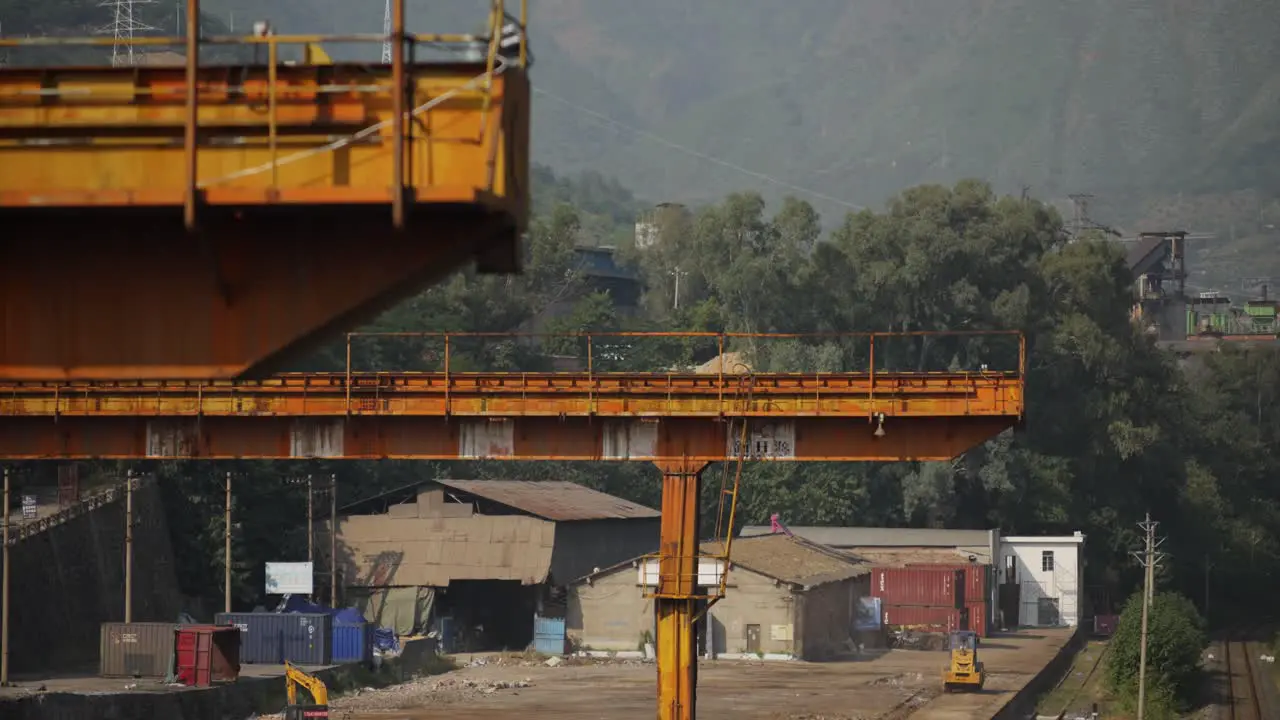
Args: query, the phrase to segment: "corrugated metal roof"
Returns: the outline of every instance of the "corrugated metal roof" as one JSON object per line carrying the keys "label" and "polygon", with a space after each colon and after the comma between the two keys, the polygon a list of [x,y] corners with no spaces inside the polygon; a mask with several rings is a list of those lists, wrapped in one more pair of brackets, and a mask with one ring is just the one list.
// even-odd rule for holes
{"label": "corrugated metal roof", "polygon": [[[1129,250],[1127,254],[1127,264],[1131,271],[1139,275],[1145,273],[1155,261],[1164,259],[1164,246],[1166,242],[1165,236],[1147,236],[1136,242]],[[1158,255],[1157,250],[1162,251]]]}
{"label": "corrugated metal roof", "polygon": [[[870,547],[949,547],[968,546],[986,547],[990,545],[990,530],[969,530],[906,528],[828,527],[811,526],[799,527],[787,526],[789,530],[796,535],[814,543],[839,548]],[[742,532],[743,537],[771,534],[771,526],[748,526]]]}
{"label": "corrugated metal roof", "polygon": [[[735,539],[730,548],[732,564],[774,579],[800,585],[806,588],[868,574],[871,568],[833,550],[816,545],[801,538],[779,534]],[[723,553],[721,542],[702,543],[702,552],[710,554]]]}
{"label": "corrugated metal roof", "polygon": [[471,480],[449,480],[433,481],[447,487],[505,505],[551,521],[570,521],[585,520],[655,518],[661,515],[656,510],[567,481]]}

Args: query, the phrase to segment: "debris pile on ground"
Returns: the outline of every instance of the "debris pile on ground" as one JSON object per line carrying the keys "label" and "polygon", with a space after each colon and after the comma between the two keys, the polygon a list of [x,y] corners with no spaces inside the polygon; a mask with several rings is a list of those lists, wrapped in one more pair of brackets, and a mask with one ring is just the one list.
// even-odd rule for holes
{"label": "debris pile on ground", "polygon": [[503,691],[513,691],[534,686],[531,678],[515,679],[495,679],[460,677],[453,675],[420,678],[400,685],[380,689],[366,688],[330,700],[330,708],[366,711],[399,709],[434,704],[443,701],[454,701],[494,694]]}

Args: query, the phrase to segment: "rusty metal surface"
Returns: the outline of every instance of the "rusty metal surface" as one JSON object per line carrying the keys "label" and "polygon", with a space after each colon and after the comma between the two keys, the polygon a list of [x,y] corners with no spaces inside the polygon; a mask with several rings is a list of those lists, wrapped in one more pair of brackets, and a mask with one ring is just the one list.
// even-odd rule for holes
{"label": "rusty metal surface", "polygon": [[[609,422],[649,422],[653,420],[610,420],[578,416],[505,418],[500,424],[509,428],[510,445],[463,453],[466,427],[493,422],[488,418],[450,418],[415,416],[292,417],[264,415],[185,417],[0,416],[0,457],[15,459],[95,458],[214,459],[257,458],[608,460],[713,462],[736,456],[728,449],[724,420],[712,417],[659,418],[653,447],[627,454],[605,454],[601,433]],[[792,418],[783,421],[794,442],[758,448],[753,437],[750,459],[768,461],[947,460],[1017,424],[1016,417],[975,415],[964,417],[903,417],[885,423],[885,436],[874,436],[875,425],[866,419],[833,416]]]}
{"label": "rusty metal surface", "polygon": [[[178,67],[0,67],[0,309],[0,379],[261,377],[395,302],[479,257],[490,271],[518,272],[518,264],[489,258],[517,258],[529,208],[529,82],[524,60],[495,57],[504,3],[492,3],[486,37],[408,35],[394,66],[359,63],[201,65],[199,49],[207,45],[264,44],[270,58],[279,46],[340,39],[323,36],[201,37],[198,12],[189,12],[186,38],[137,38],[136,46],[186,46],[186,56]],[[413,43],[487,42],[492,51],[479,63],[414,63]],[[0,41],[0,46],[107,45],[102,38],[31,38]],[[53,237],[77,251],[54,261],[40,239]],[[371,34],[341,40],[381,44],[387,38]],[[398,16],[394,36],[402,37],[405,18]],[[431,228],[431,243],[421,241],[422,228]]]}
{"label": "rusty metal surface", "polygon": [[[139,38],[128,43],[140,46],[186,46],[179,66],[0,68],[0,165],[14,171],[0,176],[0,209],[24,209],[158,204],[183,207],[187,228],[193,229],[197,206],[213,201],[259,204],[371,201],[394,205],[394,225],[399,228],[406,219],[405,202],[449,201],[485,195],[506,199],[516,225],[522,228],[527,205],[528,81],[525,55],[511,60],[496,52],[503,25],[503,2],[493,4],[485,36],[436,36],[407,34],[401,4],[396,4],[393,63],[252,64],[233,68],[201,65],[200,48],[209,45],[266,45],[268,59],[277,56],[279,46],[311,45],[329,41],[382,43],[382,35],[201,37],[197,12],[189,14],[186,38]],[[411,63],[415,47],[443,42],[481,42],[490,49],[481,62]],[[100,38],[0,39],[0,46],[113,44]],[[423,190],[445,190],[440,198],[419,194]],[[518,30],[525,46],[523,10]],[[430,132],[414,132],[414,125],[430,128]]]}
{"label": "rusty metal surface", "polygon": [[[392,230],[386,208],[331,205],[290,212],[242,212],[241,217],[221,216],[206,205],[201,215],[202,242],[187,236],[179,212],[157,209],[110,220],[85,212],[9,218],[0,208],[0,312],[0,378],[54,380],[155,377],[202,378],[267,374],[324,342],[339,338],[347,323],[361,322],[471,260],[473,254],[519,240],[500,215],[470,207],[450,209],[410,203],[408,223],[432,227],[432,243]],[[55,260],[37,239],[52,237],[75,243],[76,253]],[[352,251],[352,238],[360,238],[358,253]]]}
{"label": "rusty metal surface", "polygon": [[202,458],[238,457],[323,458],[560,459],[705,462],[738,457],[741,438],[727,431],[727,417],[752,417],[744,458],[758,460],[881,460],[950,458],[1020,422],[1024,411],[1023,355],[1014,372],[887,373],[779,373],[754,375],[747,394],[739,377],[720,373],[496,373],[448,372],[284,374],[259,381],[0,381],[0,456]]}
{"label": "rusty metal surface", "polygon": [[433,482],[553,521],[656,518],[661,514],[656,510],[567,481],[470,480],[437,479]]}
{"label": "rusty metal surface", "polygon": [[797,374],[755,375],[754,397],[746,408],[737,396],[738,378],[696,374],[476,373],[419,373],[411,374],[284,374],[261,381],[194,381],[0,382],[0,415],[61,416],[243,416],[266,415],[313,416],[589,416],[644,417],[713,416],[799,417],[804,416],[865,417],[1021,415],[1023,407],[1022,379],[1013,374],[876,374],[806,375]]}

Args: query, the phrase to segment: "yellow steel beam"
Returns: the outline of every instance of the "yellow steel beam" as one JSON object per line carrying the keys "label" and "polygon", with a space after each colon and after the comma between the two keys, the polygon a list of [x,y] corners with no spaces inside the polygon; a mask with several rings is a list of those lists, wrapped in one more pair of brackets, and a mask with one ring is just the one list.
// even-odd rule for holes
{"label": "yellow steel beam", "polygon": [[[186,101],[183,67],[0,70],[0,197],[0,211],[65,206],[179,205],[186,183],[183,145],[174,137],[193,122],[199,127],[197,183],[206,204],[390,203],[396,140],[393,131],[395,82],[389,68],[352,64],[246,68],[243,75],[205,67],[198,72],[199,101],[194,110]],[[417,113],[401,134],[405,153],[404,185],[414,189],[414,202],[477,202],[491,196],[523,228],[527,203],[520,190],[527,119],[528,78],[517,71],[506,72],[483,84],[484,64],[415,67],[406,71],[409,91],[404,104]],[[280,132],[280,151],[273,156],[269,139],[272,132]],[[487,118],[480,112],[486,96],[492,97]],[[274,102],[277,108],[274,124],[265,110]],[[489,176],[490,156],[498,170]]]}
{"label": "yellow steel beam", "polygon": [[0,416],[206,416],[271,415],[309,417],[360,415],[381,416],[483,416],[718,417],[736,415],[767,417],[885,417],[1018,416],[1022,413],[1022,381],[1015,373],[829,374],[756,374],[754,396],[747,405],[737,396],[739,380],[733,376],[637,373],[599,374],[573,373],[442,373],[284,374],[261,381],[191,381],[13,382],[0,384]]}

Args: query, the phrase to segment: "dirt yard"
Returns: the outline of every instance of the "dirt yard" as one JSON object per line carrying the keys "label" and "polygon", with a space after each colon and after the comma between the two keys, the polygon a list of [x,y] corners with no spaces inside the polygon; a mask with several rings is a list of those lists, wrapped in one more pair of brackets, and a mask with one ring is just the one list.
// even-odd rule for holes
{"label": "dirt yard", "polygon": [[[952,720],[990,717],[1057,652],[1070,633],[1056,630],[987,639],[979,651],[991,676],[982,694],[941,694],[939,675],[947,657],[943,652],[890,651],[865,659],[831,663],[715,661],[699,665],[698,709],[704,716],[767,720]],[[492,720],[520,717],[553,717],[582,720],[654,717],[656,673],[654,664],[637,661],[593,661],[572,659],[554,667],[517,658],[479,658],[465,658],[463,667],[454,672],[380,690],[368,690],[331,701],[334,717],[343,720]]]}

